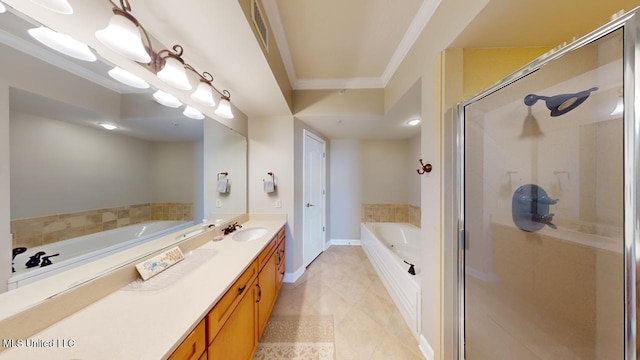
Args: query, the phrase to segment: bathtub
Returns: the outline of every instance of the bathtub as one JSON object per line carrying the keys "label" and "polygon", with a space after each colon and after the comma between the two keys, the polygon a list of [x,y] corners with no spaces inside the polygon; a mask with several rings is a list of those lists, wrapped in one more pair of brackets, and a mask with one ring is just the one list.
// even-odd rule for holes
{"label": "bathtub", "polygon": [[[14,261],[14,267],[16,271],[8,280],[8,286],[9,290],[22,286],[94,260],[143,243],[186,227],[192,226],[194,222],[176,221],[152,221],[100,232],[53,243],[27,249],[25,253],[17,255]],[[53,264],[43,267],[26,268],[26,264],[30,257],[39,251],[45,252],[45,256],[59,253],[60,255],[50,258]]]}
{"label": "bathtub", "polygon": [[[361,245],[381,280],[417,339],[420,333],[420,277],[422,266],[420,259],[421,250],[420,229],[414,225],[403,223],[361,223]],[[409,266],[405,261],[414,265],[416,275],[409,274]]]}

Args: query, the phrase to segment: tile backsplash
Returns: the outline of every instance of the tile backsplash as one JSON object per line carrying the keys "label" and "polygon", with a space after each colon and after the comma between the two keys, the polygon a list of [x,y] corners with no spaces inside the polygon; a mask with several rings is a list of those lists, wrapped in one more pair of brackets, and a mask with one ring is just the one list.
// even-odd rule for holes
{"label": "tile backsplash", "polygon": [[108,208],[82,212],[62,214],[33,218],[15,220],[11,221],[11,231],[13,235],[13,247],[33,247],[81,236],[134,224],[156,220],[182,220],[189,221],[193,220],[193,203],[147,203],[113,208]]}
{"label": "tile backsplash", "polygon": [[361,217],[363,222],[387,222],[410,223],[416,226],[420,227],[421,210],[420,207],[406,204],[362,204],[361,209]]}

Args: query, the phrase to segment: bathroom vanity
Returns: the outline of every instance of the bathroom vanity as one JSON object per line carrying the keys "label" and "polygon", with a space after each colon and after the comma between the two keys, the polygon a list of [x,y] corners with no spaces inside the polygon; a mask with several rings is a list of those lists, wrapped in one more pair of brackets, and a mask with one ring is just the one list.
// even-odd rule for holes
{"label": "bathroom vanity", "polygon": [[[213,231],[206,231],[192,239],[203,240],[204,244],[191,251],[185,251],[185,259],[155,277],[144,282],[137,280],[26,339],[14,339],[14,346],[10,346],[0,353],[0,359],[20,359],[40,357],[50,359],[88,358],[99,359],[250,359],[267,322],[284,277],[285,267],[285,235],[286,215],[250,215],[241,228],[218,241],[211,241]],[[42,347],[34,346],[17,346],[18,342],[44,343],[53,339],[59,346]]]}

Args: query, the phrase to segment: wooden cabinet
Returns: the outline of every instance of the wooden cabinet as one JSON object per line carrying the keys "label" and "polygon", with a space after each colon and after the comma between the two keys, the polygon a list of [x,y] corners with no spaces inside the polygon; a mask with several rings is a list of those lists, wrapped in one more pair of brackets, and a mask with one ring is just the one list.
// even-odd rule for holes
{"label": "wooden cabinet", "polygon": [[270,315],[277,293],[276,294],[277,288],[276,282],[277,278],[277,273],[276,252],[272,252],[264,266],[260,271],[258,278],[259,293],[258,304],[258,333],[262,334],[267,321]]}
{"label": "wooden cabinet", "polygon": [[186,359],[193,360],[247,360],[251,359],[261,335],[268,320],[284,278],[285,268],[285,229],[283,226],[254,260],[220,299],[196,328],[183,342],[171,356],[170,360]]}
{"label": "wooden cabinet", "polygon": [[173,353],[169,358],[169,360],[207,360],[206,353],[205,322],[201,321],[196,327]]}
{"label": "wooden cabinet", "polygon": [[257,344],[256,319],[256,301],[257,294],[254,290],[256,280],[254,279],[249,289],[241,298],[239,302],[232,312],[227,320],[214,337],[208,348],[208,360],[246,360],[251,358]]}

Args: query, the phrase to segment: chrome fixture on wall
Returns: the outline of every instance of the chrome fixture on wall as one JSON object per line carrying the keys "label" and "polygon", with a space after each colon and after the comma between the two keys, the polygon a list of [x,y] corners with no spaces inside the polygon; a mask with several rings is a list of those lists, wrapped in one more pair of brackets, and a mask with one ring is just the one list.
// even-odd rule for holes
{"label": "chrome fixture on wall", "polygon": [[123,56],[139,63],[155,74],[158,78],[177,89],[189,91],[193,88],[189,81],[186,70],[193,71],[199,78],[199,84],[191,95],[192,99],[205,106],[212,107],[216,105],[213,95],[213,90],[220,95],[220,102],[215,112],[218,116],[228,119],[234,118],[230,104],[230,92],[226,90],[219,91],[213,84],[213,76],[208,72],[199,72],[192,66],[184,61],[182,57],[184,50],[182,46],[177,44],[170,49],[165,49],[155,52],[150,37],[146,30],[131,13],[131,7],[128,0],[120,0],[118,5],[112,0],[108,0],[113,6],[112,10],[114,14],[111,18],[108,25],[104,29],[96,31],[95,36],[105,46]]}

